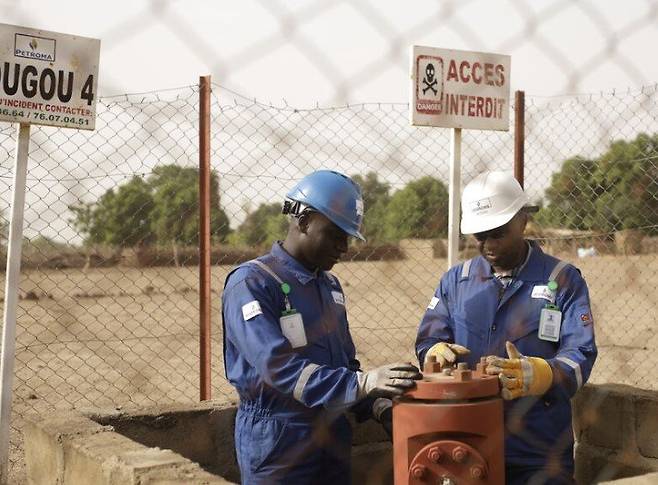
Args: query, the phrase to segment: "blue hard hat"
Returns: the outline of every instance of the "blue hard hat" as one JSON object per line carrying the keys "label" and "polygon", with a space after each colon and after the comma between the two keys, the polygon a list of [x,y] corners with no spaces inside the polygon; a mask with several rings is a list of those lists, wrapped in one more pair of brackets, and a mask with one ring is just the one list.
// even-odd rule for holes
{"label": "blue hard hat", "polygon": [[359,185],[350,178],[338,172],[327,170],[320,170],[307,175],[294,187],[286,194],[288,198],[310,207],[321,213],[349,235],[366,241],[360,232],[363,216],[363,201]]}

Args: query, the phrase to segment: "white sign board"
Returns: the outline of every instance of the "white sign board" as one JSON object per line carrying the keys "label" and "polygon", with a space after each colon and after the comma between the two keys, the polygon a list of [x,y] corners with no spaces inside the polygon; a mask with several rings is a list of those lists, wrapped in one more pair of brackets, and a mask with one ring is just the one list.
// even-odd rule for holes
{"label": "white sign board", "polygon": [[506,55],[443,49],[420,46],[411,46],[411,75],[410,116],[412,125],[487,130],[509,130],[510,74],[511,57]]}
{"label": "white sign board", "polygon": [[100,40],[4,24],[0,24],[0,121],[36,124],[91,130],[95,127],[98,69],[100,49]]}

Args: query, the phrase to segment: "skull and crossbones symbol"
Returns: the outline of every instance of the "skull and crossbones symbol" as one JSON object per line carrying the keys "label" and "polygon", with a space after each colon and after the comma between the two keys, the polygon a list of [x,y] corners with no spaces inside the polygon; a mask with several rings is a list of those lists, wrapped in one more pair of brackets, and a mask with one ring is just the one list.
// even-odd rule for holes
{"label": "skull and crossbones symbol", "polygon": [[438,90],[434,88],[437,84],[437,79],[435,79],[435,69],[432,63],[428,63],[425,69],[425,76],[423,79],[423,83],[426,87],[422,91],[424,95],[428,90],[432,90],[433,94],[436,95]]}

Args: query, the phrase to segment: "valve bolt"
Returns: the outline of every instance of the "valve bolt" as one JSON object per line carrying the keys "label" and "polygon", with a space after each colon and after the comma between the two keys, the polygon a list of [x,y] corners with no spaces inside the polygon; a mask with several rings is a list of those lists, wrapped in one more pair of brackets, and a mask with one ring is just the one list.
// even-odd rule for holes
{"label": "valve bolt", "polygon": [[468,451],[464,448],[460,446],[458,446],[453,450],[452,454],[452,458],[455,462],[460,463],[462,463],[466,458],[468,454]]}
{"label": "valve bolt", "polygon": [[480,479],[484,478],[485,474],[483,467],[479,465],[474,465],[476,466],[471,467],[470,472],[472,478],[476,479]]}
{"label": "valve bolt", "polygon": [[437,447],[433,447],[429,449],[428,454],[428,458],[433,462],[437,463],[440,461],[442,454],[439,448]]}
{"label": "valve bolt", "polygon": [[414,478],[421,479],[425,477],[427,470],[425,466],[421,465],[416,465],[412,468],[411,473]]}

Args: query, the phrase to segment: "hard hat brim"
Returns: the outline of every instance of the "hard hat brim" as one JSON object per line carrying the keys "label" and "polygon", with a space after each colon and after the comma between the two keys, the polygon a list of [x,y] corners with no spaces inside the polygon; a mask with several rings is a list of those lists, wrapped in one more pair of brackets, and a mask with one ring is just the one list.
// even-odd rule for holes
{"label": "hard hat brim", "polygon": [[462,219],[460,228],[462,234],[473,234],[487,231],[495,229],[504,225],[512,219],[515,214],[501,214],[503,215],[490,216],[486,218],[480,218]]}
{"label": "hard hat brim", "polygon": [[366,242],[365,238],[360,231],[351,228],[345,224],[343,222],[328,216],[326,217],[335,224],[344,232],[349,236],[354,237],[364,242]]}

